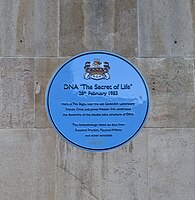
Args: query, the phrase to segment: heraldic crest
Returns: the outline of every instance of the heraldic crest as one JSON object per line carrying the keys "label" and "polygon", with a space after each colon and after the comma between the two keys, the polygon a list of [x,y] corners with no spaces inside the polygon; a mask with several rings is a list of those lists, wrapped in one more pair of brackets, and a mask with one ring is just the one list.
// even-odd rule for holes
{"label": "heraldic crest", "polygon": [[100,60],[95,58],[93,62],[86,62],[85,65],[84,70],[85,68],[85,73],[84,78],[88,80],[89,79],[99,80],[102,79],[106,79],[106,80],[110,78],[110,76],[109,71],[110,67],[108,62],[100,62]]}

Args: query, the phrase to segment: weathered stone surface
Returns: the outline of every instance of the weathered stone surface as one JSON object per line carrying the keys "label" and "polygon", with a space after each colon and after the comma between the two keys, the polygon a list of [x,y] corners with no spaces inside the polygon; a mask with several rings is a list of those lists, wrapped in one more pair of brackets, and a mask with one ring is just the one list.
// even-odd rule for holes
{"label": "weathered stone surface", "polygon": [[57,145],[57,163],[58,165],[56,181],[56,200],[60,200],[65,198],[77,200],[94,199],[118,200],[119,199],[133,199],[144,200],[148,199],[147,180],[147,135],[143,129],[142,134],[138,135],[133,142],[113,151],[105,153],[97,153],[87,152],[76,148],[66,143],[60,138],[58,138]]}
{"label": "weathered stone surface", "polygon": [[137,5],[136,0],[130,1],[121,1],[109,0],[105,1],[99,0],[94,1],[86,0],[77,0],[73,1],[69,0],[60,0],[60,38],[59,42],[60,46],[60,55],[63,56],[68,55],[72,55],[88,50],[103,50],[114,51],[125,56],[135,56],[137,52],[137,32],[136,13],[136,9]]}
{"label": "weathered stone surface", "polygon": [[130,0],[125,0],[121,1],[115,0],[115,11],[114,32],[114,47],[113,51],[127,57],[128,56],[136,56],[137,54],[137,4],[137,0],[133,0],[129,1]]}
{"label": "weathered stone surface", "polygon": [[0,130],[0,189],[1,199],[6,200],[13,200],[11,199],[19,200],[23,199],[28,200],[42,199],[53,200],[55,199],[55,136],[52,130],[47,129],[43,130],[20,130],[9,129],[5,130]]}
{"label": "weathered stone surface", "polygon": [[113,50],[114,48],[114,31],[115,11],[115,1],[113,0],[103,1],[99,0],[95,1],[85,0],[83,5],[84,15],[84,44],[87,50]]}
{"label": "weathered stone surface", "polygon": [[60,168],[57,168],[56,175],[57,179],[56,184],[57,182],[56,195],[56,200],[63,200],[64,198],[68,200],[97,200],[98,198],[87,188],[82,180],[80,180],[75,176],[64,170]]}
{"label": "weathered stone surface", "polygon": [[151,106],[150,110],[149,119],[146,125],[148,127],[183,127],[190,128],[195,127],[195,112],[194,75],[194,59],[180,59],[150,58],[152,59],[147,58],[139,59],[133,58],[135,59],[130,59],[138,68],[142,73],[147,82],[150,91],[151,99]]}
{"label": "weathered stone surface", "polygon": [[35,126],[38,128],[44,128],[51,127],[51,125],[47,117],[45,105],[45,95],[47,87],[49,83],[49,81],[54,73],[60,66],[62,64],[68,59],[66,58],[40,58],[36,59],[36,71],[35,90]]}
{"label": "weathered stone surface", "polygon": [[67,56],[76,54],[86,50],[83,43],[84,35],[83,36],[84,26],[84,19],[83,12],[84,12],[82,7],[83,5],[83,0],[73,0],[75,1],[69,0],[60,0],[60,21],[59,42],[59,50],[60,56]]}
{"label": "weathered stone surface", "polygon": [[195,5],[193,0],[174,0],[170,1],[166,0],[138,0],[139,22],[139,55],[142,57],[150,57],[177,56],[195,56],[195,37],[194,33],[195,25],[194,23],[195,19]]}
{"label": "weathered stone surface", "polygon": [[58,18],[58,2],[55,0],[35,0],[31,1],[19,0],[2,0],[0,3],[0,17],[1,21],[0,26],[0,56],[16,56],[20,55],[27,56],[56,56],[57,52]]}
{"label": "weathered stone surface", "polygon": [[20,58],[14,59],[16,58],[1,58],[0,61],[0,128],[15,128],[34,127],[34,66],[35,64],[34,59]]}
{"label": "weathered stone surface", "polygon": [[166,200],[164,199],[173,200],[190,200],[195,199],[195,142],[195,129],[150,129],[148,137],[148,149],[149,147],[148,156],[149,182],[150,192],[150,199],[153,200]]}

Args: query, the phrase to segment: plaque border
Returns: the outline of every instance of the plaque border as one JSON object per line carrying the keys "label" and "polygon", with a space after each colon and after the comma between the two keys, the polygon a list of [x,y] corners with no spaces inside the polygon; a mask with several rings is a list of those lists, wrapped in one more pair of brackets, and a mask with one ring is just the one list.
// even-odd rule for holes
{"label": "plaque border", "polygon": [[[128,60],[121,56],[117,54],[111,52],[99,50],[95,51],[92,51],[84,52],[72,57],[66,61],[55,71],[48,84],[45,95],[45,103],[47,114],[48,117],[53,127],[62,138],[66,141],[75,146],[85,150],[95,152],[99,152],[108,151],[122,146],[131,141],[140,131],[144,125],[148,117],[150,106],[150,96],[148,87],[145,80],[138,69]],[[114,56],[122,60],[132,66],[137,73],[138,73],[142,80],[144,84],[146,90],[148,102],[147,100],[147,107],[146,111],[145,116],[141,124],[137,130],[133,135],[123,142],[119,144],[112,147],[106,148],[91,148],[83,146],[80,145],[72,141],[65,137],[65,135],[59,130],[52,117],[50,112],[49,103],[49,99],[50,89],[53,82],[58,73],[70,62],[75,59],[82,56],[90,54],[97,54],[95,53],[101,54],[105,54],[109,55]]]}

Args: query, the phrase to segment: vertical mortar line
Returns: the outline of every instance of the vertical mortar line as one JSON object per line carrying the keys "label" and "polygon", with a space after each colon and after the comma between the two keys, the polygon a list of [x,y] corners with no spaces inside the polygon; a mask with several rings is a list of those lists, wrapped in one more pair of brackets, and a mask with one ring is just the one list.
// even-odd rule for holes
{"label": "vertical mortar line", "polygon": [[137,57],[140,57],[140,48],[139,35],[139,0],[137,0],[137,6],[136,10],[137,14]]}
{"label": "vertical mortar line", "polygon": [[113,32],[113,38],[112,36],[113,44],[112,51],[114,51],[115,47],[115,34],[116,30],[115,26],[116,20],[115,22],[116,18],[116,1],[114,1],[114,6],[113,13],[114,11],[113,16],[113,28],[112,26],[113,30],[112,28]]}
{"label": "vertical mortar line", "polygon": [[55,181],[54,182],[54,188],[55,186],[54,190],[55,194],[54,195],[54,200],[56,200],[57,196],[56,198],[57,194],[56,196],[57,192],[57,158],[58,154],[57,156],[58,152],[58,147],[57,149],[58,143],[58,138],[56,133],[55,140],[55,170],[54,174],[55,172],[54,177]]}
{"label": "vertical mortar line", "polygon": [[148,191],[148,198],[151,199],[151,188],[150,183],[151,185],[149,178],[149,133],[151,132],[147,131],[147,181],[148,187],[147,185],[148,189],[147,187]]}
{"label": "vertical mortar line", "polygon": [[59,34],[60,30],[60,0],[56,1],[58,2],[58,7],[57,5],[58,9],[57,7],[58,11],[57,10],[58,15],[58,20],[57,25],[58,23],[57,28],[57,57],[59,57],[59,41],[60,43],[59,38],[60,32]]}
{"label": "vertical mortar line", "polygon": [[193,74],[194,86],[194,93],[195,91],[195,57],[193,60]]}
{"label": "vertical mortar line", "polygon": [[33,127],[35,130],[36,126],[36,116],[35,118],[36,114],[36,91],[35,93],[36,89],[36,72],[37,68],[36,70],[37,66],[37,57],[34,57],[34,91],[33,89],[34,95],[34,127]]}

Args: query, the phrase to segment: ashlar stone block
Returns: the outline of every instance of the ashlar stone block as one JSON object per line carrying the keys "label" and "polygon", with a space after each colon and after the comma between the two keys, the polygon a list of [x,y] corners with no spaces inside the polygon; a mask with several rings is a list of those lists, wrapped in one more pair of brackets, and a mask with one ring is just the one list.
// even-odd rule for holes
{"label": "ashlar stone block", "polygon": [[149,119],[146,124],[147,127],[153,127],[192,128],[195,126],[195,111],[194,74],[194,59],[190,59],[172,58],[168,59],[164,58],[129,58],[137,67],[141,72],[146,80],[149,87],[150,93],[151,104],[149,116]]}
{"label": "ashlar stone block", "polygon": [[104,1],[100,0],[93,1],[87,0],[60,0],[60,21],[59,44],[59,48],[60,56],[71,56],[79,53],[84,51],[95,50],[100,50],[113,51],[124,56],[133,56],[137,55],[137,14],[136,10],[137,6],[137,0],[130,0],[132,1],[125,0],[121,1],[111,0]]}
{"label": "ashlar stone block", "polygon": [[150,198],[152,200],[163,200],[167,199],[172,200],[178,199],[176,200],[191,200],[195,198],[195,141],[195,129],[168,129],[165,128],[161,129],[150,129],[148,136],[148,166]]}
{"label": "ashlar stone block", "polygon": [[55,135],[52,129],[38,130],[34,130],[30,129],[26,130],[12,129],[8,129],[4,130],[0,130],[0,189],[1,199],[6,200],[13,200],[11,199],[20,200],[22,199],[27,200],[43,199],[52,200],[56,199],[55,198],[55,146],[56,142]]}
{"label": "ashlar stone block", "polygon": [[0,128],[21,128],[34,127],[34,74],[35,62],[33,58],[0,58]]}
{"label": "ashlar stone block", "polygon": [[31,57],[38,56],[36,57],[45,56],[57,56],[57,52],[58,40],[57,36],[58,34],[58,1],[54,0],[34,0],[30,1],[22,0],[0,0],[0,16],[1,20],[0,27],[0,56],[27,56]]}
{"label": "ashlar stone block", "polygon": [[[104,199],[108,200],[129,199],[136,199],[143,200],[148,199],[147,180],[148,175],[147,172],[147,133],[144,129],[133,141],[118,149],[108,152],[102,153],[88,152],[77,148],[65,142],[59,137],[57,143],[57,163],[58,167],[57,172],[56,200],[61,200],[65,195],[67,199],[77,199],[81,200],[90,199]],[[66,182],[71,179],[70,183]]]}
{"label": "ashlar stone block", "polygon": [[141,57],[193,57],[195,54],[195,37],[194,33],[195,25],[195,5],[193,0],[138,0],[138,6],[139,26],[138,26],[139,55]]}
{"label": "ashlar stone block", "polygon": [[46,111],[45,102],[45,98],[46,90],[50,80],[55,72],[68,58],[37,58],[36,61],[36,71],[35,90],[35,127],[40,128],[44,128],[51,127],[51,125],[48,119]]}

